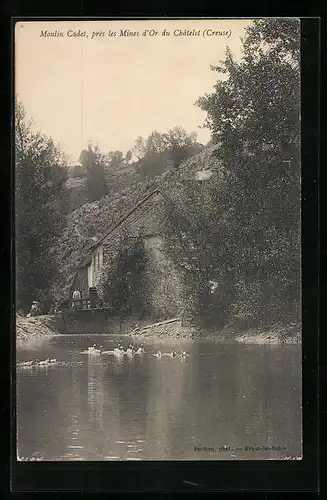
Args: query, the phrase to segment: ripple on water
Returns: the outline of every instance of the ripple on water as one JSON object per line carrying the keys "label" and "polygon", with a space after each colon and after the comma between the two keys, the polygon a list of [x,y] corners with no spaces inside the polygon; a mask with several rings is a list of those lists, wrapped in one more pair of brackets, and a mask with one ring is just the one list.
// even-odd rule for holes
{"label": "ripple on water", "polygon": [[74,455],[72,454],[66,454],[60,459],[62,460],[69,459],[67,460],[74,461],[83,461],[84,459],[83,457]]}

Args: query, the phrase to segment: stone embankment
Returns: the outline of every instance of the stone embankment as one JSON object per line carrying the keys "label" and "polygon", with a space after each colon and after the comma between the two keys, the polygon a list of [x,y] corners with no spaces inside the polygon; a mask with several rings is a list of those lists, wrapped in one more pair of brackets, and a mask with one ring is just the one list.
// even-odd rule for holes
{"label": "stone embankment", "polygon": [[144,326],[136,326],[129,334],[136,337],[149,338],[177,338],[207,339],[225,342],[236,342],[254,344],[297,344],[301,343],[301,327],[295,324],[285,325],[277,324],[265,329],[263,328],[249,329],[244,331],[228,326],[219,331],[211,330],[213,331],[202,330],[197,327],[184,325],[178,317],[173,319]]}
{"label": "stone embankment", "polygon": [[[184,325],[179,318],[174,318],[167,320],[150,324],[135,325],[132,329],[128,328],[122,333],[137,338],[156,338],[161,339],[170,338],[181,339],[185,338],[200,339],[209,339],[224,342],[234,341],[243,343],[264,344],[268,343],[273,344],[297,344],[301,343],[301,329],[299,325],[292,324],[287,326],[278,324],[266,329],[260,328],[241,331],[228,326],[221,330],[208,332],[196,327],[189,325]],[[17,316],[16,321],[16,338],[17,342],[25,342],[33,340],[39,340],[60,334],[60,320],[59,316],[53,315],[46,315],[29,318]]]}

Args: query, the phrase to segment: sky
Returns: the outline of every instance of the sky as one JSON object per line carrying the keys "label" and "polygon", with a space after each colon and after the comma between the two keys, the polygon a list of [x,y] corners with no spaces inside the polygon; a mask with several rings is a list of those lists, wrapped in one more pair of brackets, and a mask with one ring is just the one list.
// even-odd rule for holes
{"label": "sky", "polygon": [[[80,21],[21,22],[16,24],[15,35],[15,93],[24,106],[28,117],[33,118],[35,128],[53,138],[63,149],[72,163],[77,162],[81,151],[91,141],[97,144],[103,153],[114,150],[129,151],[138,136],[148,137],[154,130],[163,133],[177,125],[183,126],[188,132],[197,131],[199,142],[206,143],[210,138],[209,130],[199,128],[204,122],[206,114],[194,104],[197,98],[211,92],[219,74],[210,70],[210,65],[218,63],[223,57],[227,45],[238,60],[241,56],[241,38],[245,34],[244,29],[250,24],[249,20],[216,20]],[[121,30],[139,32],[139,36],[120,36]],[[47,34],[62,32],[64,36],[41,36],[47,30]],[[185,29],[200,35],[181,35]],[[170,31],[170,36],[162,35],[163,30]],[[109,31],[116,32],[116,36],[109,36]],[[147,29],[146,36],[141,35]],[[77,36],[84,32],[85,36]]]}

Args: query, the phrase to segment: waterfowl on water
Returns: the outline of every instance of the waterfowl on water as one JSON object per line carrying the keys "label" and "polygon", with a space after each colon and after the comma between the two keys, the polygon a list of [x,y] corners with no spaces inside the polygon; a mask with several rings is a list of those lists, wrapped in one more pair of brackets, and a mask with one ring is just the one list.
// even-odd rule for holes
{"label": "waterfowl on water", "polygon": [[126,354],[131,356],[132,355],[134,354],[134,347],[131,345],[130,344],[127,350],[126,349]]}
{"label": "waterfowl on water", "polygon": [[88,348],[88,352],[93,353],[100,353],[101,351],[99,348],[98,350],[96,344],[94,344],[94,345]]}
{"label": "waterfowl on water", "polygon": [[50,364],[56,363],[57,361],[56,359],[52,359],[49,357],[45,360],[41,360],[41,361],[37,359],[37,360],[26,361],[21,363],[19,363],[19,366],[27,367],[42,366],[46,366]]}
{"label": "waterfowl on water", "polygon": [[103,345],[100,345],[100,346],[98,349],[95,343],[94,345],[88,348],[88,353],[91,354],[101,354],[103,350]]}
{"label": "waterfowl on water", "polygon": [[174,357],[177,355],[177,354],[175,350],[173,345],[170,347],[172,347],[171,356]]}
{"label": "waterfowl on water", "polygon": [[35,362],[33,361],[24,361],[26,362],[22,362],[17,365],[22,366],[28,367],[29,366],[33,366]]}
{"label": "waterfowl on water", "polygon": [[48,365],[50,361],[50,357],[48,358],[47,359],[43,361],[40,361],[36,364],[38,365],[42,365],[40,366],[47,365]]}
{"label": "waterfowl on water", "polygon": [[123,347],[120,343],[117,348],[115,348],[113,352],[114,352],[115,355],[120,356],[125,354]]}
{"label": "waterfowl on water", "polygon": [[136,353],[139,354],[144,354],[145,352],[143,345],[144,344],[140,344],[140,347],[137,349]]}

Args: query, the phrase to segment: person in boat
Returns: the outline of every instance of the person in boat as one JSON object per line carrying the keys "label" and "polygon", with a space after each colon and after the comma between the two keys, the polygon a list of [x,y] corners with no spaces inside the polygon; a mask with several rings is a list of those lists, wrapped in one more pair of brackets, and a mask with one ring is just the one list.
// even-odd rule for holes
{"label": "person in boat", "polygon": [[161,358],[162,354],[160,350],[159,349],[155,355],[157,358]]}
{"label": "person in boat", "polygon": [[181,357],[186,357],[187,355],[186,351],[184,349],[181,353]]}
{"label": "person in boat", "polygon": [[140,344],[140,345],[136,352],[138,354],[144,354],[145,352],[143,345],[144,344]]}

